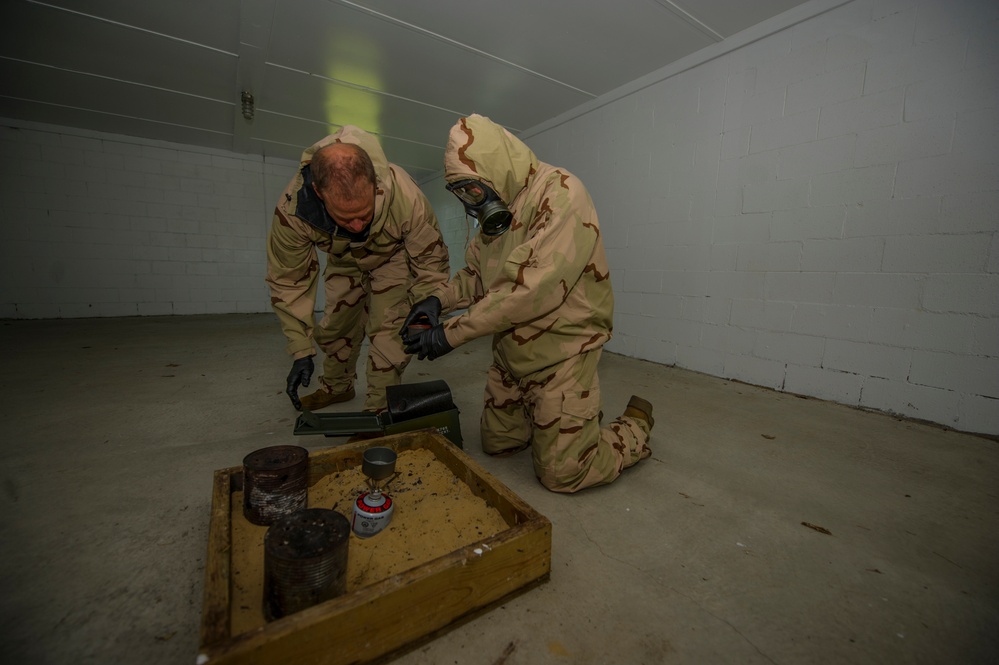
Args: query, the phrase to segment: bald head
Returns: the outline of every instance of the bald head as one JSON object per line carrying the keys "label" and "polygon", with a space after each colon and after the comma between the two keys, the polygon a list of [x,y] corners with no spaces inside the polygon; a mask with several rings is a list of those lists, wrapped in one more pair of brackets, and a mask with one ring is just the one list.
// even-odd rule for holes
{"label": "bald head", "polygon": [[311,171],[316,188],[337,197],[355,198],[377,182],[373,164],[367,152],[357,145],[346,143],[333,143],[322,148],[314,154],[311,163]]}
{"label": "bald head", "polygon": [[374,209],[376,178],[373,164],[368,153],[357,145],[346,143],[333,143],[318,150],[313,156],[310,167],[314,190],[335,222],[353,232],[359,232],[371,222]]}

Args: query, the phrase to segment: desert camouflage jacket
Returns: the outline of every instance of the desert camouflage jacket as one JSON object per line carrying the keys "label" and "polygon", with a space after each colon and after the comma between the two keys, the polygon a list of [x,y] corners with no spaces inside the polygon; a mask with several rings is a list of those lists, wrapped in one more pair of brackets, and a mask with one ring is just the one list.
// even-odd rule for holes
{"label": "desert camouflage jacket", "polygon": [[593,204],[582,182],[567,171],[539,161],[525,144],[488,119],[475,114],[461,120],[451,130],[445,154],[445,179],[449,182],[470,177],[486,181],[504,200],[515,217],[507,233],[491,238],[477,233],[466,253],[466,267],[435,292],[446,312],[467,307],[467,311],[445,322],[445,335],[453,347],[488,334],[494,334],[494,351],[513,375],[521,377],[606,343],[612,335],[613,297],[608,265]]}
{"label": "desert camouflage jacket", "polygon": [[[312,332],[317,288],[322,281],[317,249],[327,253],[329,265],[343,275],[369,273],[380,281],[396,283],[410,281],[411,303],[422,299],[450,276],[449,257],[432,207],[412,178],[401,168],[389,162],[375,136],[349,125],[303,151],[300,171],[286,188],[277,204],[268,237],[267,252],[268,261],[266,281],[270,288],[272,305],[288,341],[288,352],[296,358],[314,354]],[[377,179],[374,217],[366,237],[353,236],[334,223],[312,189],[309,165],[315,152],[334,141],[359,145],[369,154],[374,165]],[[405,263],[397,259],[398,253],[404,253]]]}

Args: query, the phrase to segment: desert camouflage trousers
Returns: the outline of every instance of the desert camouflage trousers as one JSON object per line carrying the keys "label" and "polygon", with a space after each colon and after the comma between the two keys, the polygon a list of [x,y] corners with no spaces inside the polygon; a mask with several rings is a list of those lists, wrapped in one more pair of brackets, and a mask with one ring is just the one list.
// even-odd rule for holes
{"label": "desert camouflage trousers", "polygon": [[602,349],[597,349],[568,359],[558,364],[518,380],[503,368],[496,357],[488,372],[484,408],[480,424],[483,451],[491,455],[506,455],[531,446],[535,473],[544,486],[553,491],[570,493],[589,487],[610,483],[626,468],[651,455],[648,444],[650,433],[648,425],[643,420],[621,416],[602,428],[599,421],[601,398],[597,368]]}
{"label": "desert camouflage trousers", "polygon": [[[351,389],[357,377],[356,367],[365,335],[369,340],[366,368],[367,390],[363,410],[381,412],[387,408],[386,386],[401,384],[403,373],[411,358],[404,350],[399,331],[409,310],[409,276],[401,252],[387,264],[370,273],[360,272],[357,268],[328,261],[324,274],[325,302],[324,315],[312,336],[324,354],[322,382],[330,392],[339,393]],[[402,265],[393,267],[398,258]]]}

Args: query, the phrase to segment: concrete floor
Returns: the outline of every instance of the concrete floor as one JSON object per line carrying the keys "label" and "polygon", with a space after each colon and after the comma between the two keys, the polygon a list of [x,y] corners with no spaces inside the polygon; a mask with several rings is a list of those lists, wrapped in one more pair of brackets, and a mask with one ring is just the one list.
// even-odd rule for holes
{"label": "concrete floor", "polygon": [[[478,416],[489,351],[484,339],[433,362],[413,362],[406,381],[446,379],[461,410],[466,452],[553,522],[553,568],[550,581],[396,659],[400,665],[475,665],[653,663],[999,663],[999,444],[992,440],[771,391],[605,353],[600,370],[606,414],[617,415],[634,392],[655,404],[654,454],[611,485],[568,496],[549,493],[534,478],[528,453],[497,461],[479,451]],[[213,469],[239,465],[245,453],[269,445],[295,443],[316,451],[343,440],[291,436],[295,414],[281,389],[289,366],[277,322],[272,315],[217,316],[0,322],[0,345],[5,351],[0,388],[3,517],[0,523],[0,663],[194,663],[197,652]],[[361,397],[328,410],[360,410]]]}

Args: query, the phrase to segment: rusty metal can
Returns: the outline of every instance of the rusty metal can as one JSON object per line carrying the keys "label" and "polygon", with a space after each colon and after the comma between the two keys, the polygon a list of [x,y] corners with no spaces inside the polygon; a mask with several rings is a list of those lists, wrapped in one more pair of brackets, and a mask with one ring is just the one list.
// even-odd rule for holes
{"label": "rusty metal can", "polygon": [[308,490],[308,452],[305,448],[289,445],[280,445],[259,449],[250,453],[243,459],[243,512],[246,519],[255,525],[270,525],[277,519],[306,507]]}
{"label": "rusty metal can", "polygon": [[346,590],[350,525],[346,517],[331,509],[312,508],[301,510],[276,520],[267,530],[264,540],[264,615],[269,622],[345,594]]}

